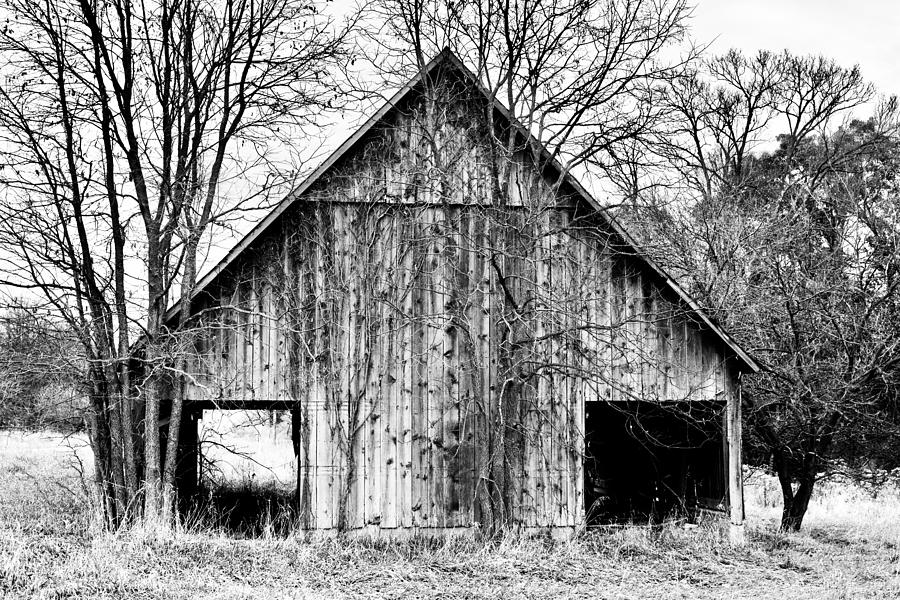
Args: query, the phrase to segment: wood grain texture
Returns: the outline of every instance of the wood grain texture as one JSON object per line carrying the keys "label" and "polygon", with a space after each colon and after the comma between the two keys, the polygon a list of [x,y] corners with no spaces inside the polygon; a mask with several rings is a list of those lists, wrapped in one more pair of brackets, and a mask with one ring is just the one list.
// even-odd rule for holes
{"label": "wood grain texture", "polygon": [[[633,255],[614,234],[562,191],[526,172],[524,157],[513,162],[511,202],[505,207],[490,206],[491,187],[482,148],[460,150],[445,171],[453,184],[443,192],[427,167],[427,145],[412,112],[395,116],[391,128],[376,134],[339,162],[283,214],[276,238],[263,236],[223,274],[200,327],[211,329],[198,346],[196,385],[191,385],[189,401],[198,406],[269,403],[293,409],[297,426],[298,493],[303,525],[311,529],[352,528],[467,527],[484,520],[484,508],[505,501],[508,521],[523,528],[576,526],[584,519],[584,418],[586,402],[671,401],[716,401],[731,406],[730,434],[739,437],[739,422],[734,421],[737,369],[727,367],[731,352],[692,313],[658,275]],[[497,459],[510,473],[498,497],[491,497]]]}

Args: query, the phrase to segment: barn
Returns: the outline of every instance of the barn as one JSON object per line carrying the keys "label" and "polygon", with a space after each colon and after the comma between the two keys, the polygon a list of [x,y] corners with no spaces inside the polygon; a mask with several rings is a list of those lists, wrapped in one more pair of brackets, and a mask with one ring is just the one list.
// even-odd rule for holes
{"label": "barn", "polygon": [[196,472],[196,420],[205,408],[291,410],[297,463],[297,506],[302,526],[311,530],[434,531],[510,528],[568,534],[584,526],[630,518],[655,518],[676,512],[714,511],[726,514],[738,535],[743,524],[740,379],[759,367],[634,241],[594,198],[484,92],[471,72],[450,52],[442,52],[267,216],[198,283],[188,322],[177,324],[178,305],[169,318],[190,354],[182,429],[181,491],[188,493]]}

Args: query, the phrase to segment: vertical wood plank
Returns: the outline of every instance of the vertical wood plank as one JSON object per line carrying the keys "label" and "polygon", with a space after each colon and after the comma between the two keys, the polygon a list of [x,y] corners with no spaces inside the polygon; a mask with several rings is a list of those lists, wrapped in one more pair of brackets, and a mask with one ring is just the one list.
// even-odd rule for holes
{"label": "vertical wood plank", "polygon": [[563,232],[567,224],[565,211],[552,207],[548,210],[550,219],[551,273],[553,289],[555,317],[553,327],[558,333],[553,342],[552,360],[555,365],[553,382],[555,390],[549,406],[551,436],[549,454],[551,464],[549,487],[551,502],[551,510],[547,517],[547,526],[555,526],[564,524],[568,507],[566,472],[566,445],[568,441],[567,414],[569,399],[569,347],[571,302],[573,278],[569,263],[570,259]]}
{"label": "vertical wood plank", "polygon": [[477,345],[478,364],[477,369],[479,387],[476,391],[476,410],[475,441],[477,464],[476,483],[477,521],[482,521],[491,516],[483,514],[482,506],[489,502],[489,494],[488,483],[491,478],[490,467],[490,449],[492,445],[492,387],[495,370],[492,363],[491,345],[493,292],[493,285],[489,262],[489,254],[492,241],[491,237],[495,232],[490,229],[492,207],[488,206],[484,209],[488,214],[478,232],[477,245],[479,256],[480,291],[478,298],[480,302],[478,318]]}
{"label": "vertical wood plank", "polygon": [[461,212],[459,244],[459,262],[460,268],[458,284],[459,302],[458,312],[459,316],[457,338],[459,342],[458,359],[459,400],[458,471],[458,493],[460,500],[460,511],[463,525],[471,525],[475,521],[474,508],[475,478],[475,443],[474,428],[475,402],[473,382],[476,358],[474,350],[475,308],[476,284],[477,280],[476,269],[477,255],[474,250],[475,230],[475,223],[478,219],[473,217],[474,207],[464,207]]}
{"label": "vertical wood plank", "polygon": [[260,356],[260,302],[255,264],[251,272],[251,279],[248,287],[249,297],[247,308],[248,312],[248,323],[246,343],[247,347],[247,353],[246,357],[248,397],[252,400],[259,399],[260,385],[261,381]]}
{"label": "vertical wood plank", "polygon": [[396,409],[396,366],[397,362],[393,316],[381,298],[395,298],[396,288],[394,284],[396,259],[393,236],[394,226],[391,218],[379,219],[380,211],[384,209],[380,206],[372,217],[377,236],[375,261],[378,266],[379,275],[376,280],[375,297],[369,301],[374,309],[379,340],[375,345],[379,348],[381,385],[380,398],[380,466],[381,472],[380,525],[385,528],[395,528],[397,524],[397,439],[396,434],[398,427]]}
{"label": "vertical wood plank", "polygon": [[[365,453],[371,453],[372,443],[366,437],[366,426],[378,422],[372,410],[373,403],[377,408],[378,390],[377,371],[371,369],[370,361],[377,358],[369,336],[370,307],[368,303],[371,283],[365,279],[371,275],[368,255],[366,250],[369,232],[361,208],[356,204],[335,205],[335,235],[340,238],[341,262],[341,298],[342,304],[341,321],[344,325],[341,342],[345,350],[339,372],[341,384],[341,404],[339,414],[340,434],[336,442],[342,445],[339,460],[338,479],[341,487],[335,491],[335,526],[343,519],[347,528],[362,527],[367,519],[370,506],[367,487],[372,483],[373,472],[369,472],[369,458]],[[358,195],[359,181],[353,181],[353,196]],[[341,502],[346,502],[345,514],[340,514]],[[372,471],[377,470],[377,465],[372,465]]]}
{"label": "vertical wood plank", "polygon": [[446,245],[442,252],[441,306],[443,329],[443,360],[442,385],[445,395],[442,428],[443,432],[441,452],[443,465],[442,478],[446,527],[462,526],[466,521],[461,514],[459,486],[460,472],[459,412],[459,334],[456,316],[460,299],[464,293],[460,288],[460,272],[459,247],[460,240],[459,223],[460,211],[456,208],[447,208],[443,216],[445,229],[443,233]]}
{"label": "vertical wood plank", "polygon": [[626,302],[625,308],[626,312],[625,341],[626,355],[623,381],[628,400],[637,400],[642,398],[642,375],[643,363],[640,356],[643,344],[641,307],[642,303],[642,295],[641,274],[635,270],[635,265],[630,263],[625,280]]}
{"label": "vertical wood plank", "polygon": [[[315,461],[314,415],[313,402],[316,396],[317,367],[312,358],[319,356],[320,346],[317,327],[320,301],[318,280],[321,276],[315,235],[316,213],[313,209],[310,214],[313,225],[300,230],[300,238],[297,245],[298,296],[288,295],[291,300],[298,300],[299,312],[288,315],[288,321],[294,328],[287,337],[291,342],[286,348],[285,364],[293,372],[285,374],[286,381],[290,382],[291,394],[299,403],[299,410],[292,411],[292,419],[299,418],[299,423],[292,423],[292,432],[300,438],[296,443],[297,453],[297,491],[301,524],[305,528],[310,529],[314,527],[315,472],[313,468]],[[288,273],[293,273],[295,269],[289,269]]]}
{"label": "vertical wood plank", "polygon": [[266,280],[263,287],[264,313],[262,322],[264,327],[263,346],[265,354],[263,367],[264,391],[264,399],[271,401],[277,399],[274,382],[275,366],[276,361],[275,355],[277,332],[277,324],[275,320],[275,312],[272,283]]}
{"label": "vertical wood plank", "polygon": [[398,209],[397,227],[400,233],[398,242],[400,271],[400,284],[399,289],[402,311],[398,318],[397,328],[401,343],[400,386],[399,447],[398,458],[400,469],[397,483],[399,508],[398,523],[400,527],[411,527],[413,523],[412,485],[414,477],[412,470],[413,452],[413,435],[412,404],[413,392],[416,387],[413,350],[414,340],[413,314],[414,310],[414,251],[411,239],[414,235],[409,221],[407,209]]}
{"label": "vertical wood plank", "polygon": [[432,207],[428,209],[431,214],[429,219],[430,229],[428,236],[431,240],[429,252],[429,266],[430,282],[428,287],[429,357],[428,432],[429,465],[430,525],[434,527],[444,527],[447,508],[443,491],[445,473],[443,444],[444,440],[443,421],[448,399],[448,391],[445,378],[444,319],[443,301],[444,295],[444,268],[443,264],[444,236],[442,221],[442,208]]}
{"label": "vertical wood plank", "polygon": [[426,494],[427,472],[426,452],[427,424],[426,404],[427,400],[427,326],[424,321],[426,294],[422,291],[427,285],[427,279],[422,270],[426,257],[424,240],[426,235],[424,219],[420,215],[416,220],[416,228],[414,233],[413,258],[415,273],[415,280],[412,286],[412,367],[413,387],[411,411],[411,465],[412,482],[411,489],[411,509],[414,526],[420,527],[428,524],[429,499]]}
{"label": "vertical wood plank", "polygon": [[317,262],[320,300],[318,304],[317,329],[320,341],[318,346],[319,354],[325,360],[317,360],[315,388],[318,392],[313,402],[315,451],[314,473],[315,489],[312,507],[315,515],[314,524],[315,529],[328,529],[332,527],[330,515],[332,497],[330,493],[329,480],[333,459],[330,442],[331,438],[331,425],[328,414],[333,404],[333,376],[336,356],[340,355],[340,346],[334,347],[337,342],[333,324],[338,323],[335,307],[336,300],[329,293],[337,284],[334,270],[340,261],[335,252],[333,218],[330,205],[322,205],[318,209],[320,219],[317,252],[320,258]]}
{"label": "vertical wood plank", "polygon": [[245,391],[246,370],[245,366],[246,346],[245,342],[246,334],[246,315],[243,304],[244,296],[244,285],[241,281],[236,286],[233,297],[234,330],[232,335],[233,347],[232,357],[234,390],[232,397],[235,400],[246,400]]}
{"label": "vertical wood plank", "polygon": [[733,544],[745,544],[744,521],[744,508],[742,466],[742,434],[740,384],[734,386],[727,396],[726,406],[727,424],[726,431],[728,450],[729,511],[731,524],[730,531],[730,538]]}

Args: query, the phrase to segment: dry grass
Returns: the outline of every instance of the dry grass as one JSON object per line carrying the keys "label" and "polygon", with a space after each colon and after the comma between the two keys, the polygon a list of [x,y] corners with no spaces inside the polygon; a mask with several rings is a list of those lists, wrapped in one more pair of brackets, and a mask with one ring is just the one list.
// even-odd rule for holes
{"label": "dry grass", "polygon": [[884,491],[874,498],[848,485],[829,486],[816,500],[803,534],[779,535],[772,525],[779,509],[770,501],[770,481],[756,476],[746,493],[751,506],[750,545],[740,549],[730,548],[716,522],[689,529],[673,525],[662,529],[631,527],[584,535],[569,543],[541,539],[508,539],[493,545],[464,538],[434,539],[416,538],[401,542],[324,538],[312,540],[299,536],[277,537],[269,527],[259,539],[236,539],[215,526],[195,526],[172,535],[137,529],[115,535],[92,532],[83,489],[68,468],[70,453],[58,447],[58,439],[15,433],[0,433],[0,596],[47,598],[496,598],[815,598],[900,598],[900,503],[895,490]]}
{"label": "dry grass", "polygon": [[[817,484],[805,521],[819,531],[838,530],[851,537],[888,542],[900,542],[900,481],[895,480],[876,489],[859,486],[849,481],[838,480],[821,482]],[[745,488],[748,516],[757,523],[777,523],[781,513],[781,490],[775,477],[754,472],[747,477]]]}

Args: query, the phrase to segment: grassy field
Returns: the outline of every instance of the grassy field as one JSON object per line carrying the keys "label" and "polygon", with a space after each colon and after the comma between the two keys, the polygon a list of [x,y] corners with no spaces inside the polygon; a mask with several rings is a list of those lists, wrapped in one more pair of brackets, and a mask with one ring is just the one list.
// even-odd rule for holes
{"label": "grassy field", "polygon": [[782,599],[900,598],[900,499],[896,489],[881,490],[876,497],[851,485],[827,484],[814,501],[803,533],[788,535],[777,534],[777,490],[771,480],[757,476],[748,485],[750,544],[738,550],[730,547],[720,526],[714,523],[688,529],[673,524],[659,531],[636,526],[609,532],[586,534],[571,542],[512,539],[494,545],[459,539],[394,542],[266,536],[241,540],[210,527],[161,535],[140,529],[114,535],[100,533],[93,527],[77,465],[89,457],[80,439],[66,441],[51,434],[0,433],[0,598],[419,598],[777,598]]}

